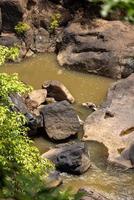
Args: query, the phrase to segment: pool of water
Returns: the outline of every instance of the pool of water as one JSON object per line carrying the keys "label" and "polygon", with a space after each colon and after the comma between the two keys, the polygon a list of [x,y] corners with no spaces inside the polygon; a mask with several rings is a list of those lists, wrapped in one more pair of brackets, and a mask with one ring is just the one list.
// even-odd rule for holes
{"label": "pool of water", "polygon": [[[81,103],[89,101],[94,103],[98,105],[101,104],[105,97],[108,89],[113,81],[113,80],[106,78],[98,76],[86,74],[78,72],[67,70],[63,68],[60,68],[56,60],[56,56],[52,54],[46,54],[42,55],[39,55],[29,59],[17,64],[6,64],[0,68],[0,72],[14,73],[18,73],[21,80],[31,85],[36,89],[41,88],[41,85],[47,80],[58,80],[62,82],[70,91],[75,98],[76,102],[74,106],[77,112],[83,120],[91,112],[87,109],[82,107]],[[70,186],[73,190],[77,190],[80,187],[85,186],[89,186],[94,189],[98,191],[103,193],[111,199],[118,200],[134,200],[134,174],[132,170],[127,172],[114,166],[109,165],[106,160],[107,154],[107,150],[101,145],[97,143],[93,142],[87,142],[88,148],[91,154],[92,168],[87,171],[84,175],[78,176],[73,176],[62,174],[64,178],[64,182],[63,187]],[[35,139],[35,144],[39,149],[42,154],[44,152],[55,144],[44,139],[41,137]]]}

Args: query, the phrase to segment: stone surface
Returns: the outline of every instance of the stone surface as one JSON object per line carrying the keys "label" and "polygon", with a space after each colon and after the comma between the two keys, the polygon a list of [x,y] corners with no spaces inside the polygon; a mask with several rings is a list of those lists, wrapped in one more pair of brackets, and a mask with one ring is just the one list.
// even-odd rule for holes
{"label": "stone surface", "polygon": [[20,42],[18,38],[13,34],[2,34],[0,37],[0,45],[6,46],[9,47],[16,45],[20,45]]}
{"label": "stone surface", "polygon": [[51,160],[55,164],[56,168],[62,172],[65,172],[73,174],[81,174],[87,171],[91,165],[90,159],[89,158],[89,154],[86,147],[84,143],[76,143],[70,144],[64,143],[66,144],[57,145],[57,148],[52,149],[42,155],[43,158],[47,158]]}
{"label": "stone surface", "polygon": [[87,187],[83,187],[85,188],[80,188],[78,192],[82,197],[81,196],[80,200],[108,200],[108,198],[101,194]]}
{"label": "stone surface", "polygon": [[74,101],[74,98],[69,91],[61,82],[54,80],[50,81],[46,81],[43,85],[43,89],[44,88],[47,90],[48,94],[49,97],[53,97],[55,100],[60,101],[66,100],[70,102],[70,103],[74,103],[75,99]]}
{"label": "stone surface", "polygon": [[37,90],[33,90],[33,91],[29,93],[29,99],[32,101],[38,102],[37,103],[38,106],[42,104],[43,103],[45,103],[46,98],[47,94],[47,90],[43,89],[39,89]]}
{"label": "stone surface", "polygon": [[83,26],[78,23],[71,23],[64,31],[64,35],[57,40],[57,48],[59,52],[57,58],[60,65],[66,67],[77,70],[106,76],[108,77],[117,78],[126,77],[131,74],[134,70],[134,58],[133,60],[134,55],[133,51],[134,47],[134,26],[129,24],[125,24],[120,21],[108,21],[97,19],[92,22],[92,23],[84,25]]}
{"label": "stone surface", "polygon": [[43,107],[40,109],[40,113],[43,115],[44,121],[45,129],[49,138],[56,140],[62,140],[67,138],[78,133],[80,126],[80,124],[77,116],[72,106],[66,101],[62,101],[60,102],[52,103]]}
{"label": "stone surface", "polygon": [[[107,97],[105,103],[96,111],[90,115],[88,117],[84,125],[84,135],[83,140],[89,140],[98,141],[99,143],[103,143],[108,149],[109,156],[108,158],[109,160],[114,162],[119,163],[128,167],[132,167],[133,163],[134,165],[134,160],[132,164],[132,155],[134,155],[134,148],[130,148],[131,145],[134,144],[134,73],[127,78],[121,80],[112,85],[107,95]],[[125,149],[130,149],[132,154],[128,153],[124,153]],[[124,150],[123,152],[121,151]]]}

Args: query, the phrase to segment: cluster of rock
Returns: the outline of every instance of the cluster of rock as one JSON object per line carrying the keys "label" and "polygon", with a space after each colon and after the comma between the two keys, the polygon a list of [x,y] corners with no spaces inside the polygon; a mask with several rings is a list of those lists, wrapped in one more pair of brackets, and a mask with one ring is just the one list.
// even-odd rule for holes
{"label": "cluster of rock", "polygon": [[[60,142],[66,142],[64,140],[76,135],[80,129],[80,124],[79,119],[71,104],[74,102],[74,98],[68,90],[63,84],[58,81],[47,81],[42,85],[42,89],[34,90],[24,97],[23,97],[18,94],[10,94],[9,98],[13,103],[12,110],[23,113],[27,119],[27,124],[30,129],[29,136],[35,135],[37,136],[41,132],[47,137],[53,141]],[[55,163],[56,168],[62,172],[67,172],[73,174],[81,174],[88,170],[91,165],[90,160],[89,153],[84,143],[81,142],[77,143],[63,143],[62,145],[58,145],[54,148],[43,154],[42,157],[50,159],[51,161]]]}

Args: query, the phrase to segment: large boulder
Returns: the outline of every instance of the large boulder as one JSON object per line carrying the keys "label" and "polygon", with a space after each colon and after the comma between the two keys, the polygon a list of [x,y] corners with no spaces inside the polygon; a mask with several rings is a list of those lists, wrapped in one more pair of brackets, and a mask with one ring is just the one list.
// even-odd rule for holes
{"label": "large boulder", "polygon": [[66,101],[62,101],[60,102],[52,103],[43,107],[41,107],[40,112],[43,116],[45,129],[49,138],[56,140],[62,140],[74,135],[79,132],[80,124],[78,118],[72,106]]}
{"label": "large boulder", "polygon": [[126,77],[131,74],[134,70],[134,54],[133,50],[134,46],[134,26],[129,24],[125,24],[120,21],[108,21],[97,19],[90,24],[82,25],[79,23],[72,23],[66,28],[62,37],[60,36],[57,40],[57,49],[59,53],[57,57],[58,61],[61,66],[68,67],[76,70],[102,75],[109,77],[116,78]]}
{"label": "large boulder", "polygon": [[78,192],[78,196],[82,196],[78,199],[83,200],[108,200],[108,198],[101,194],[87,187],[83,187],[85,188],[80,188]]}
{"label": "large boulder", "polygon": [[2,29],[7,31],[11,31],[14,30],[15,25],[20,21],[24,20],[23,19],[23,16],[25,9],[27,5],[27,1],[29,0],[1,0],[0,2],[0,6],[2,14]]}
{"label": "large boulder", "polygon": [[70,103],[74,103],[74,98],[68,90],[61,82],[54,80],[50,81],[46,81],[43,85],[42,87],[46,89],[48,93],[49,98],[50,97],[53,97],[55,100],[60,101],[66,100],[70,102]]}
{"label": "large boulder", "polygon": [[64,143],[66,144],[58,145],[57,144],[57,148],[52,149],[42,155],[43,158],[47,158],[49,159],[55,164],[56,168],[62,172],[65,172],[73,174],[81,174],[87,171],[91,165],[90,159],[89,157],[89,153],[84,143],[76,143],[70,144]]}
{"label": "large boulder", "polygon": [[83,140],[91,140],[96,141],[100,143],[103,143],[108,149],[109,156],[108,159],[113,162],[120,163],[120,164],[128,167],[132,167],[134,164],[134,109],[134,73],[127,78],[119,81],[113,84],[108,93],[107,96],[105,103],[101,106],[102,107],[90,115],[88,117],[85,122],[84,127],[84,135]]}

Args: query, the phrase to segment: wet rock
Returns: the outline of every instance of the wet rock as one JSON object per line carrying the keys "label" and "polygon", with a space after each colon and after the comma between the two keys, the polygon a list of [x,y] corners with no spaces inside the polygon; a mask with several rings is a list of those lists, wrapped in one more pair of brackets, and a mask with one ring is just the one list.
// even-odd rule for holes
{"label": "wet rock", "polygon": [[133,48],[134,48],[133,38],[134,32],[134,27],[128,24],[124,24],[123,22],[119,21],[108,21],[97,19],[92,22],[92,24],[87,24],[82,26],[80,23],[73,23],[68,26],[65,30],[63,36],[57,42],[57,48],[59,52],[57,58],[61,66],[68,67],[77,70],[102,75],[109,77],[116,78],[126,77],[131,74],[134,70]]}
{"label": "wet rock", "polygon": [[18,22],[23,20],[23,15],[27,4],[27,0],[1,0],[0,2],[0,6],[2,14],[2,29],[5,31],[14,31],[14,28],[15,26]]}
{"label": "wet rock", "polygon": [[33,115],[27,107],[23,98],[23,97],[18,94],[14,93],[16,94],[10,94],[10,97],[9,97],[11,101],[12,101],[14,105],[12,106],[12,110],[18,112],[19,112],[25,115],[26,119],[29,121],[27,121],[29,128],[30,126],[31,132],[29,133],[36,133],[37,129],[38,128],[42,126],[42,117],[40,116],[37,117]]}
{"label": "wet rock", "polygon": [[73,174],[82,174],[88,170],[91,165],[91,164],[88,151],[84,143],[74,143],[70,144],[64,143],[66,144],[59,145],[58,144],[56,148],[50,150],[42,155],[43,158],[47,158],[51,160],[55,164],[56,168],[62,172],[65,172]]}
{"label": "wet rock", "polygon": [[44,83],[42,87],[46,89],[48,93],[48,94],[49,97],[53,97],[55,100],[60,101],[66,100],[70,102],[70,103],[74,103],[74,98],[68,90],[61,82],[54,80],[52,81],[48,81]]}
{"label": "wet rock", "polygon": [[83,197],[80,198],[80,200],[108,200],[108,198],[101,194],[87,187],[83,187],[85,188],[80,188],[78,192],[79,195]]}
{"label": "wet rock", "polygon": [[40,109],[40,113],[43,115],[44,121],[45,129],[49,138],[56,140],[62,140],[68,138],[73,135],[74,135],[79,132],[80,124],[78,118],[72,106],[66,101],[60,101],[62,102],[58,102],[50,104],[45,106]]}
{"label": "wet rock", "polygon": [[[134,86],[134,74],[133,74],[128,77],[129,78],[123,79],[113,84],[108,93],[107,96],[105,103],[96,111],[90,115],[88,117],[85,122],[84,127],[84,135],[83,140],[89,140],[98,141],[99,143],[103,143],[108,149],[108,155],[109,153],[108,159],[113,162],[115,162],[128,167],[132,167],[133,162],[132,161],[132,153],[134,156],[134,149],[129,147],[134,143]],[[124,155],[123,150],[129,149],[129,153],[128,156]]]}
{"label": "wet rock", "polygon": [[37,103],[37,107],[38,106],[44,103],[46,99],[47,94],[47,90],[43,89],[39,89],[37,90],[33,90],[33,91],[29,93],[28,98],[32,101],[36,102]]}

